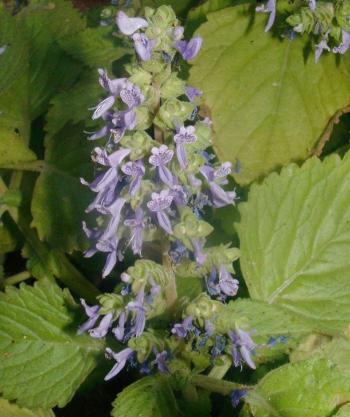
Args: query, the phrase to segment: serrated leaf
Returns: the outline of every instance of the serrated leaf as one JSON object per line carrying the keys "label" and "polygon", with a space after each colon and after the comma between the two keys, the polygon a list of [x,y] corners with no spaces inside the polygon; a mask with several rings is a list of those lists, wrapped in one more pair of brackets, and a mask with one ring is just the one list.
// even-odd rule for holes
{"label": "serrated leaf", "polygon": [[[101,87],[98,82],[98,73],[94,71],[90,70],[88,72],[84,73],[82,77],[71,89],[61,92],[52,98],[46,120],[46,130],[49,138],[56,134],[68,123],[76,124],[87,119],[91,116],[91,112],[88,109],[95,106],[101,96]],[[84,135],[82,131],[82,136]]]}
{"label": "serrated leaf", "polygon": [[47,138],[45,160],[46,166],[38,178],[34,189],[31,208],[33,217],[32,226],[36,228],[41,240],[47,240],[52,246],[71,252],[75,249],[84,249],[86,245],[86,238],[82,230],[82,221],[85,216],[85,209],[93,198],[92,193],[80,183],[79,177],[91,178],[92,165],[90,161],[91,148],[97,144],[89,142],[83,132],[83,125],[74,126],[66,125],[66,127],[53,137]]}
{"label": "serrated leaf", "polygon": [[104,346],[87,336],[76,336],[76,323],[65,294],[55,283],[44,280],[36,283],[33,287],[22,284],[19,289],[12,287],[7,287],[6,292],[0,295],[0,355],[2,359],[0,365],[0,390],[5,398],[9,400],[17,400],[19,405],[34,408],[38,407],[49,408],[56,406],[63,407],[71,398],[95,366],[96,357]]}
{"label": "serrated leaf", "polygon": [[203,47],[191,70],[190,83],[203,90],[205,103],[209,107],[215,131],[214,147],[221,161],[241,162],[241,172],[234,175],[238,183],[246,184],[291,161],[307,159],[329,121],[336,111],[349,105],[350,79],[343,59],[338,59],[331,54],[325,55],[317,65],[311,53],[305,58],[306,41],[300,37],[292,41],[287,38],[281,39],[269,33],[265,33],[266,15],[258,12],[252,20],[253,9],[248,5],[242,5],[231,8],[227,8],[208,15],[208,21],[196,31],[203,37]]}
{"label": "serrated leaf", "polygon": [[[292,364],[287,364],[268,373],[259,383],[256,390],[249,394],[246,400],[250,404],[254,417],[329,417],[342,404],[350,400],[350,356],[349,341],[342,341],[339,347],[339,342],[332,344],[321,353],[307,360]],[[339,357],[336,352],[342,352]]]}
{"label": "serrated leaf", "polygon": [[16,403],[11,403],[5,399],[0,398],[0,416],[3,417],[55,417],[53,411],[51,410],[38,409],[32,410],[26,408],[20,407]]}
{"label": "serrated leaf", "polygon": [[21,137],[13,131],[6,129],[0,128],[0,168],[4,166],[10,165],[14,165],[18,164],[22,162],[34,161],[36,157],[35,153],[28,148]]}
{"label": "serrated leaf", "polygon": [[347,405],[342,406],[334,416],[335,417],[349,417],[350,415],[350,404],[345,404]]}
{"label": "serrated leaf", "polygon": [[241,221],[237,226],[241,243],[241,268],[251,296],[254,300],[259,300],[281,307],[305,320],[312,320],[320,332],[328,334],[342,334],[350,321],[350,289],[348,278],[350,267],[348,260],[348,254],[350,247],[350,190],[348,186],[350,179],[350,160],[348,156],[342,160],[335,154],[322,162],[314,157],[301,167],[290,165],[282,170],[280,175],[272,174],[260,185],[252,185],[247,202],[240,205]]}
{"label": "serrated leaf", "polygon": [[116,40],[112,35],[112,27],[98,27],[96,28],[88,28],[75,34],[75,36],[67,36],[59,40],[59,44],[62,49],[74,58],[86,65],[93,68],[106,67],[113,61],[122,57],[127,50],[120,45],[119,46]]}
{"label": "serrated leaf", "polygon": [[178,410],[174,395],[168,382],[165,378],[157,377],[145,377],[140,380],[130,385],[119,394],[117,398],[113,403],[112,417],[168,417],[170,416],[175,417],[179,416]]}

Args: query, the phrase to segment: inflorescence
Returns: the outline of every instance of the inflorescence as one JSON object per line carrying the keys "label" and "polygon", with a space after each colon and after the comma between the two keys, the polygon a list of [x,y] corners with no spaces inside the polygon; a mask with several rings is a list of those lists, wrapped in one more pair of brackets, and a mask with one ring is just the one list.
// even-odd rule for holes
{"label": "inflorescence", "polygon": [[[97,146],[92,153],[92,160],[98,165],[97,176],[91,183],[81,180],[97,195],[86,211],[97,213],[97,226],[91,229],[84,223],[83,228],[92,245],[85,255],[89,257],[100,251],[107,255],[102,275],[107,277],[128,250],[141,259],[149,249],[156,247],[163,261],[162,265],[151,260],[140,259],[121,276],[121,282],[116,292],[102,295],[97,306],[89,306],[82,300],[88,320],[79,329],[79,333],[88,332],[94,338],[103,338],[110,335],[126,347],[117,353],[107,347],[106,355],[115,360],[115,364],[104,379],[108,380],[120,372],[127,363],[138,367],[141,373],[162,372],[174,372],[180,361],[203,370],[213,365],[223,355],[230,356],[233,366],[241,367],[243,363],[255,369],[253,357],[256,346],[249,333],[236,326],[229,330],[220,325],[220,311],[227,306],[225,302],[236,295],[239,283],[232,275],[234,271],[231,263],[239,257],[239,250],[226,245],[206,248],[206,239],[214,228],[202,218],[207,207],[218,208],[234,204],[237,196],[235,191],[226,189],[232,168],[229,162],[219,163],[210,151],[212,136],[211,120],[199,114],[196,102],[203,93],[182,81],[177,72],[179,56],[190,62],[200,51],[202,39],[197,36],[187,41],[183,39],[184,29],[169,6],[161,6],[157,10],[146,8],[145,18],[129,17],[121,11],[117,14],[116,22],[120,32],[128,37],[133,44],[136,54],[134,62],[125,67],[129,77],[112,79],[104,68],[99,70],[99,82],[107,95],[94,109],[92,119],[101,121],[103,126],[89,136],[88,140],[104,140],[104,145]],[[203,280],[203,292],[194,299],[176,299],[175,275],[192,277]]]}

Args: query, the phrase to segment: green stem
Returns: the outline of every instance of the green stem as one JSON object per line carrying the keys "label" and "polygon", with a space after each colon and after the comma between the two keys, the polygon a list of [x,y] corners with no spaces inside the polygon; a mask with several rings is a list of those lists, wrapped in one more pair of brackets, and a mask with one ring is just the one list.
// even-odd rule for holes
{"label": "green stem", "polygon": [[231,368],[232,364],[231,359],[226,355],[225,355],[220,359],[224,362],[220,365],[215,365],[210,371],[208,376],[211,377],[218,379],[222,379],[230,368]]}
{"label": "green stem", "polygon": [[222,380],[204,375],[196,375],[192,377],[190,382],[196,386],[206,390],[212,392],[218,393],[222,395],[229,395],[233,391],[239,389],[248,389],[251,387],[233,382]]}
{"label": "green stem", "polygon": [[25,162],[19,164],[15,164],[1,165],[0,168],[2,169],[6,169],[18,171],[28,171],[41,172],[43,171],[45,166],[45,162],[40,160],[35,160],[37,161]]}
{"label": "green stem", "polygon": [[5,286],[10,285],[14,285],[23,281],[31,277],[31,273],[28,271],[23,271],[23,272],[16,274],[6,278],[4,281],[4,284]]}

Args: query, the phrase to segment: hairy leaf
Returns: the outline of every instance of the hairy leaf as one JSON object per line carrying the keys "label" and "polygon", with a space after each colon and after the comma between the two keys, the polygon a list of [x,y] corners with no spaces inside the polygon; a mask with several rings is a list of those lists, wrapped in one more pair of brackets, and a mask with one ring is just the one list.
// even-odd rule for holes
{"label": "hairy leaf", "polygon": [[253,185],[248,196],[248,202],[240,205],[241,221],[237,226],[241,243],[241,267],[252,299],[264,301],[271,305],[279,306],[307,321],[311,320],[315,321],[315,330],[331,334],[343,333],[350,320],[350,288],[348,278],[350,267],[348,260],[348,254],[350,247],[350,189],[348,185],[350,180],[350,160],[347,155],[342,161],[338,156],[333,155],[322,162],[315,158],[310,159],[301,167],[290,165],[282,170],[280,175],[272,174],[260,185]]}
{"label": "hairy leaf", "polygon": [[0,398],[0,416],[5,417],[54,417],[54,413],[50,410],[38,409],[32,410],[25,408],[19,407],[16,403],[11,403],[5,399]]}
{"label": "hairy leaf", "polygon": [[111,414],[114,417],[170,417],[168,416],[177,417],[179,414],[176,402],[173,393],[169,384],[165,378],[153,377],[145,377],[140,380],[130,385],[119,394],[117,398],[113,403],[113,410]]}
{"label": "hairy leaf", "polygon": [[7,287],[6,292],[0,295],[0,355],[2,359],[0,363],[0,390],[5,398],[11,400],[17,400],[19,404],[31,408],[41,407],[50,408],[57,405],[61,407],[67,403],[95,366],[96,358],[103,346],[87,336],[76,336],[76,325],[73,314],[69,307],[68,296],[55,283],[45,280],[35,283],[34,287],[22,284],[19,289]]}
{"label": "hairy leaf", "polygon": [[328,417],[342,404],[350,400],[350,350],[348,341],[338,342],[332,343],[321,352],[310,359],[292,364],[287,364],[268,373],[259,383],[256,390],[246,397],[255,417]]}
{"label": "hairy leaf", "polygon": [[88,141],[83,133],[82,125],[71,126],[67,125],[59,134],[48,138],[46,142],[45,169],[40,175],[35,185],[31,207],[33,218],[32,226],[36,228],[40,238],[49,241],[51,245],[69,252],[79,248],[83,249],[86,245],[86,239],[82,229],[81,223],[84,218],[84,211],[88,204],[92,201],[93,197],[89,190],[80,183],[79,177],[90,179],[92,167],[90,160],[90,152],[95,144]]}
{"label": "hairy leaf", "polygon": [[204,38],[203,47],[191,70],[190,83],[203,90],[205,103],[210,109],[215,130],[214,147],[221,160],[228,160],[234,163],[239,159],[242,171],[234,176],[239,183],[246,184],[291,161],[304,159],[309,156],[332,115],[349,104],[350,80],[345,62],[331,54],[326,55],[316,65],[311,52],[307,54],[305,40],[299,37],[292,41],[287,38],[279,39],[270,33],[263,33],[267,15],[262,13],[252,16],[254,9],[247,5],[230,7],[208,15],[208,21],[198,29],[198,34]]}

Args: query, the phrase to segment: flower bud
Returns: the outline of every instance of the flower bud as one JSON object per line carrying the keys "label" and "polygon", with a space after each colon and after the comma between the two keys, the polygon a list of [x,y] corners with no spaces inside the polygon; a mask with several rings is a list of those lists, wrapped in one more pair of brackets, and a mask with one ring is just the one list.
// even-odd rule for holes
{"label": "flower bud", "polygon": [[149,128],[152,124],[153,120],[152,114],[147,106],[140,106],[135,109],[136,115],[136,124],[135,128],[139,130],[145,130]]}
{"label": "flower bud", "polygon": [[168,79],[164,82],[161,88],[161,97],[167,99],[167,98],[176,97],[183,95],[185,92],[185,82],[176,76],[178,75],[174,73],[172,73]]}
{"label": "flower bud", "polygon": [[163,5],[159,7],[158,7],[154,13],[150,15],[148,19],[150,22],[150,24],[163,30],[164,30],[177,24],[177,19],[174,11],[171,6]]}
{"label": "flower bud", "polygon": [[103,315],[110,313],[112,313],[117,317],[123,309],[124,307],[124,301],[122,296],[117,294],[111,293],[106,293],[102,295],[97,297],[101,306],[99,313]]}
{"label": "flower bud", "polygon": [[175,98],[170,98],[165,101],[160,108],[159,112],[154,121],[154,123],[162,128],[166,128],[175,129],[177,125],[182,125],[184,121],[190,117],[194,108],[194,104],[187,102],[183,102]]}
{"label": "flower bud", "polygon": [[130,160],[134,161],[142,158],[146,155],[148,155],[151,149],[154,145],[153,139],[144,131],[136,131],[132,136],[128,135],[124,136],[121,140],[120,143],[124,148],[131,149],[131,153],[129,154]]}
{"label": "flower bud", "polygon": [[219,314],[224,308],[224,306],[221,302],[211,299],[207,294],[203,293],[197,297],[186,307],[185,312],[185,316],[191,316],[200,323],[201,326],[203,326],[205,320],[211,319]]}

